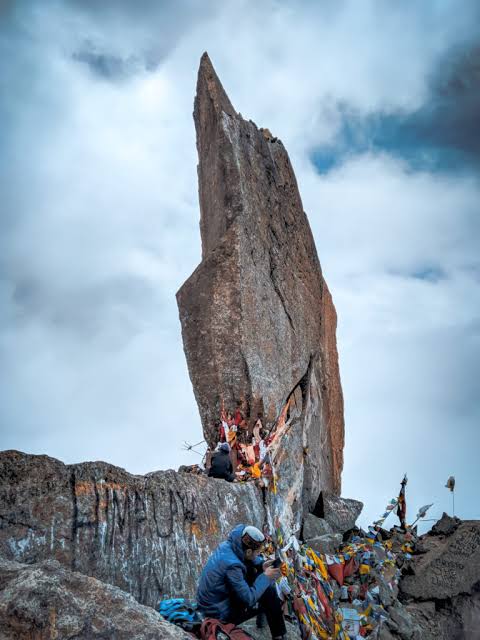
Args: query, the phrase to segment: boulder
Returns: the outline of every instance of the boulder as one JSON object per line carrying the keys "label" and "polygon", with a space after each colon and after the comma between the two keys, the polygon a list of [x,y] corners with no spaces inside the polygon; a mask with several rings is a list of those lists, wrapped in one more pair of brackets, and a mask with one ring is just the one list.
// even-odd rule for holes
{"label": "boulder", "polygon": [[476,584],[480,582],[480,521],[464,521],[449,536],[440,535],[422,538],[428,552],[412,558],[410,570],[411,574],[404,577],[400,584],[400,588],[404,596],[419,600],[436,600],[452,598],[460,594],[467,594],[472,593]]}
{"label": "boulder", "polygon": [[[343,403],[336,343],[336,312],[322,273],[313,237],[301,200],[294,172],[282,142],[235,111],[208,57],[204,53],[199,69],[194,111],[197,138],[202,262],[177,293],[185,354],[206,440],[212,447],[219,437],[215,422],[219,419],[222,407],[233,412],[239,407],[251,428],[260,413],[266,426],[272,426],[288,402],[287,419],[291,419],[290,430],[276,450],[276,466],[283,466],[278,490],[282,498],[281,510],[274,513],[286,527],[289,518],[299,522],[303,506],[308,510],[313,507],[321,490],[339,493],[343,458],[344,432]],[[283,458],[293,462],[289,468],[278,461]]]}
{"label": "boulder", "polygon": [[399,636],[403,640],[420,640],[423,638],[421,629],[409,612],[401,603],[397,601],[392,606],[388,607],[388,612],[390,616],[390,619],[386,621],[387,627]]}
{"label": "boulder", "polygon": [[385,623],[383,623],[380,628],[378,634],[378,640],[394,640],[399,637],[398,636],[394,636],[388,627]]}
{"label": "boulder", "polygon": [[363,508],[363,503],[358,500],[343,498],[328,492],[322,492],[319,497],[315,506],[314,513],[325,520],[334,532],[343,533],[353,528],[357,519]]}
{"label": "boulder", "polygon": [[247,523],[262,527],[266,517],[261,491],[252,483],[234,484],[200,475],[192,482],[192,475],[167,471],[159,471],[142,476],[129,474],[123,469],[101,462],[67,465],[50,457],[30,455],[14,451],[0,452],[0,554],[7,559],[29,564],[53,557],[64,566],[117,586],[130,593],[141,603],[154,607],[161,596],[194,596],[199,574],[209,555],[236,524]]}
{"label": "boulder", "polygon": [[333,533],[332,527],[330,525],[325,519],[319,518],[312,514],[307,514],[304,520],[303,529],[303,539],[306,540]]}
{"label": "boulder", "polygon": [[190,636],[180,628],[164,621],[153,608],[141,605],[129,594],[117,588],[90,577],[66,569],[57,561],[51,560],[29,565],[0,559],[0,624],[2,640],[142,640],[192,640]]}
{"label": "boulder", "polygon": [[442,516],[432,528],[429,535],[449,535],[455,531],[461,522],[458,518],[449,516],[445,511]]}
{"label": "boulder", "polygon": [[327,554],[334,554],[342,543],[342,536],[343,535],[339,534],[332,533],[324,535],[305,540],[305,544],[313,549],[316,553]]}

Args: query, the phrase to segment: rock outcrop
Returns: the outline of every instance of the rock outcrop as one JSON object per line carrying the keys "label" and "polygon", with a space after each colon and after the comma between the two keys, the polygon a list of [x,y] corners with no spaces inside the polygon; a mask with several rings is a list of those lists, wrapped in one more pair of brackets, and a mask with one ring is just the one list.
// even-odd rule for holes
{"label": "rock outcrop", "polygon": [[306,544],[313,549],[316,553],[331,554],[339,547],[343,539],[343,534],[354,528],[356,521],[362,510],[363,506],[362,502],[355,500],[342,498],[335,495],[322,492],[319,497],[315,506],[314,513],[309,513],[305,515],[303,520],[302,537]]}
{"label": "rock outcrop", "polygon": [[333,529],[329,523],[325,519],[318,517],[313,514],[307,514],[304,519],[303,530],[303,540],[309,540],[313,538],[334,533]]}
{"label": "rock outcrop", "polygon": [[[288,503],[294,516],[304,507],[306,511],[313,509],[321,489],[338,494],[340,490],[344,438],[343,401],[336,344],[336,314],[328,288],[323,278],[313,237],[306,217],[289,157],[281,141],[236,113],[207,56],[203,55],[199,70],[194,114],[197,136],[202,262],[177,293],[185,353],[206,439],[211,446],[216,444],[218,436],[214,423],[219,418],[222,406],[232,411],[239,407],[251,424],[260,412],[270,426],[290,400],[291,429],[278,452],[284,483],[279,485],[280,494]],[[292,476],[285,466],[292,465]],[[288,447],[288,455],[281,452]]]}
{"label": "rock outcrop", "polygon": [[[360,501],[341,497],[324,492],[322,492],[319,497],[315,506],[314,515],[325,522],[324,523],[330,527],[332,531],[342,534],[353,528],[363,508],[363,503]],[[309,522],[312,523],[312,519],[309,515]]]}
{"label": "rock outcrop", "polygon": [[407,573],[400,582],[400,596],[405,605],[405,610],[411,618],[422,630],[421,640],[450,640],[454,639],[475,640],[480,637],[480,521],[461,521],[444,515],[430,532],[420,538],[415,554],[409,564]]}
{"label": "rock outcrop", "polygon": [[455,528],[452,532],[445,535],[429,535],[422,538],[422,549],[423,553],[414,557],[411,568],[411,575],[407,575],[402,582],[401,589],[404,596],[418,600],[442,600],[473,592],[480,581],[480,523],[476,521],[464,521]]}
{"label": "rock outcrop", "polygon": [[253,523],[261,527],[266,518],[260,491],[252,484],[233,484],[197,475],[192,483],[192,476],[172,471],[161,471],[141,476],[131,475],[122,469],[100,462],[66,465],[50,457],[29,455],[13,451],[0,452],[0,557],[23,563],[37,562],[51,558],[68,568],[117,586],[131,594],[142,604],[155,606],[161,596],[194,595],[200,570],[211,552],[226,536],[233,526],[241,522]]}
{"label": "rock outcrop", "polygon": [[4,640],[156,640],[191,640],[191,636],[178,627],[165,622],[154,609],[140,604],[130,595],[117,588],[76,572],[69,571],[53,560],[31,565],[17,563],[0,559],[0,637]]}

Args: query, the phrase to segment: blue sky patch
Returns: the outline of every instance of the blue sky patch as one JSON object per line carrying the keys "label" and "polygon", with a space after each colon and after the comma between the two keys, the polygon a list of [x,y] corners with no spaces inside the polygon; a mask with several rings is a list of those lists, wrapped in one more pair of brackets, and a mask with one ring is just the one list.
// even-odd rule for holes
{"label": "blue sky patch", "polygon": [[311,160],[321,175],[327,173],[343,162],[350,155],[358,155],[369,152],[385,152],[405,160],[413,170],[441,171],[446,172],[478,168],[480,164],[480,46],[466,48],[461,52],[452,52],[441,61],[431,81],[430,99],[419,110],[410,113],[392,112],[376,112],[365,116],[343,104],[338,106],[341,123],[334,145],[316,148],[311,153]]}

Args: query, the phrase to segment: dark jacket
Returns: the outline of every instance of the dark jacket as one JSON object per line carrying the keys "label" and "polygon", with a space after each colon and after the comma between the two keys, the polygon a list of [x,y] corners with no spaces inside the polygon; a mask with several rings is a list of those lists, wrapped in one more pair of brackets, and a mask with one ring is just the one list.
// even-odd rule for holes
{"label": "dark jacket", "polygon": [[215,452],[212,458],[211,465],[207,476],[224,479],[230,482],[234,480],[235,476],[233,472],[233,467],[230,458],[229,453],[220,449],[219,451]]}
{"label": "dark jacket", "polygon": [[[207,616],[216,618],[226,622],[229,620],[236,602],[240,602],[245,608],[254,606],[272,582],[264,573],[259,574],[251,587],[246,581],[247,569],[241,541],[241,536],[245,525],[239,525],[234,528],[225,542],[221,543],[210,557],[202,572],[197,592],[197,600],[199,607]],[[260,566],[263,562],[263,558],[259,555],[255,561],[255,565]]]}

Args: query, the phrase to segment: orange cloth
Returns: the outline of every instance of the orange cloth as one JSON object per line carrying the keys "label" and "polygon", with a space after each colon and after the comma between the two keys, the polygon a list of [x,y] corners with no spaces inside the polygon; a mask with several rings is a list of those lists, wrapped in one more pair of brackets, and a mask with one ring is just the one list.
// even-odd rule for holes
{"label": "orange cloth", "polygon": [[251,468],[251,473],[253,478],[260,478],[261,476],[261,472],[260,468],[259,463],[255,463]]}

